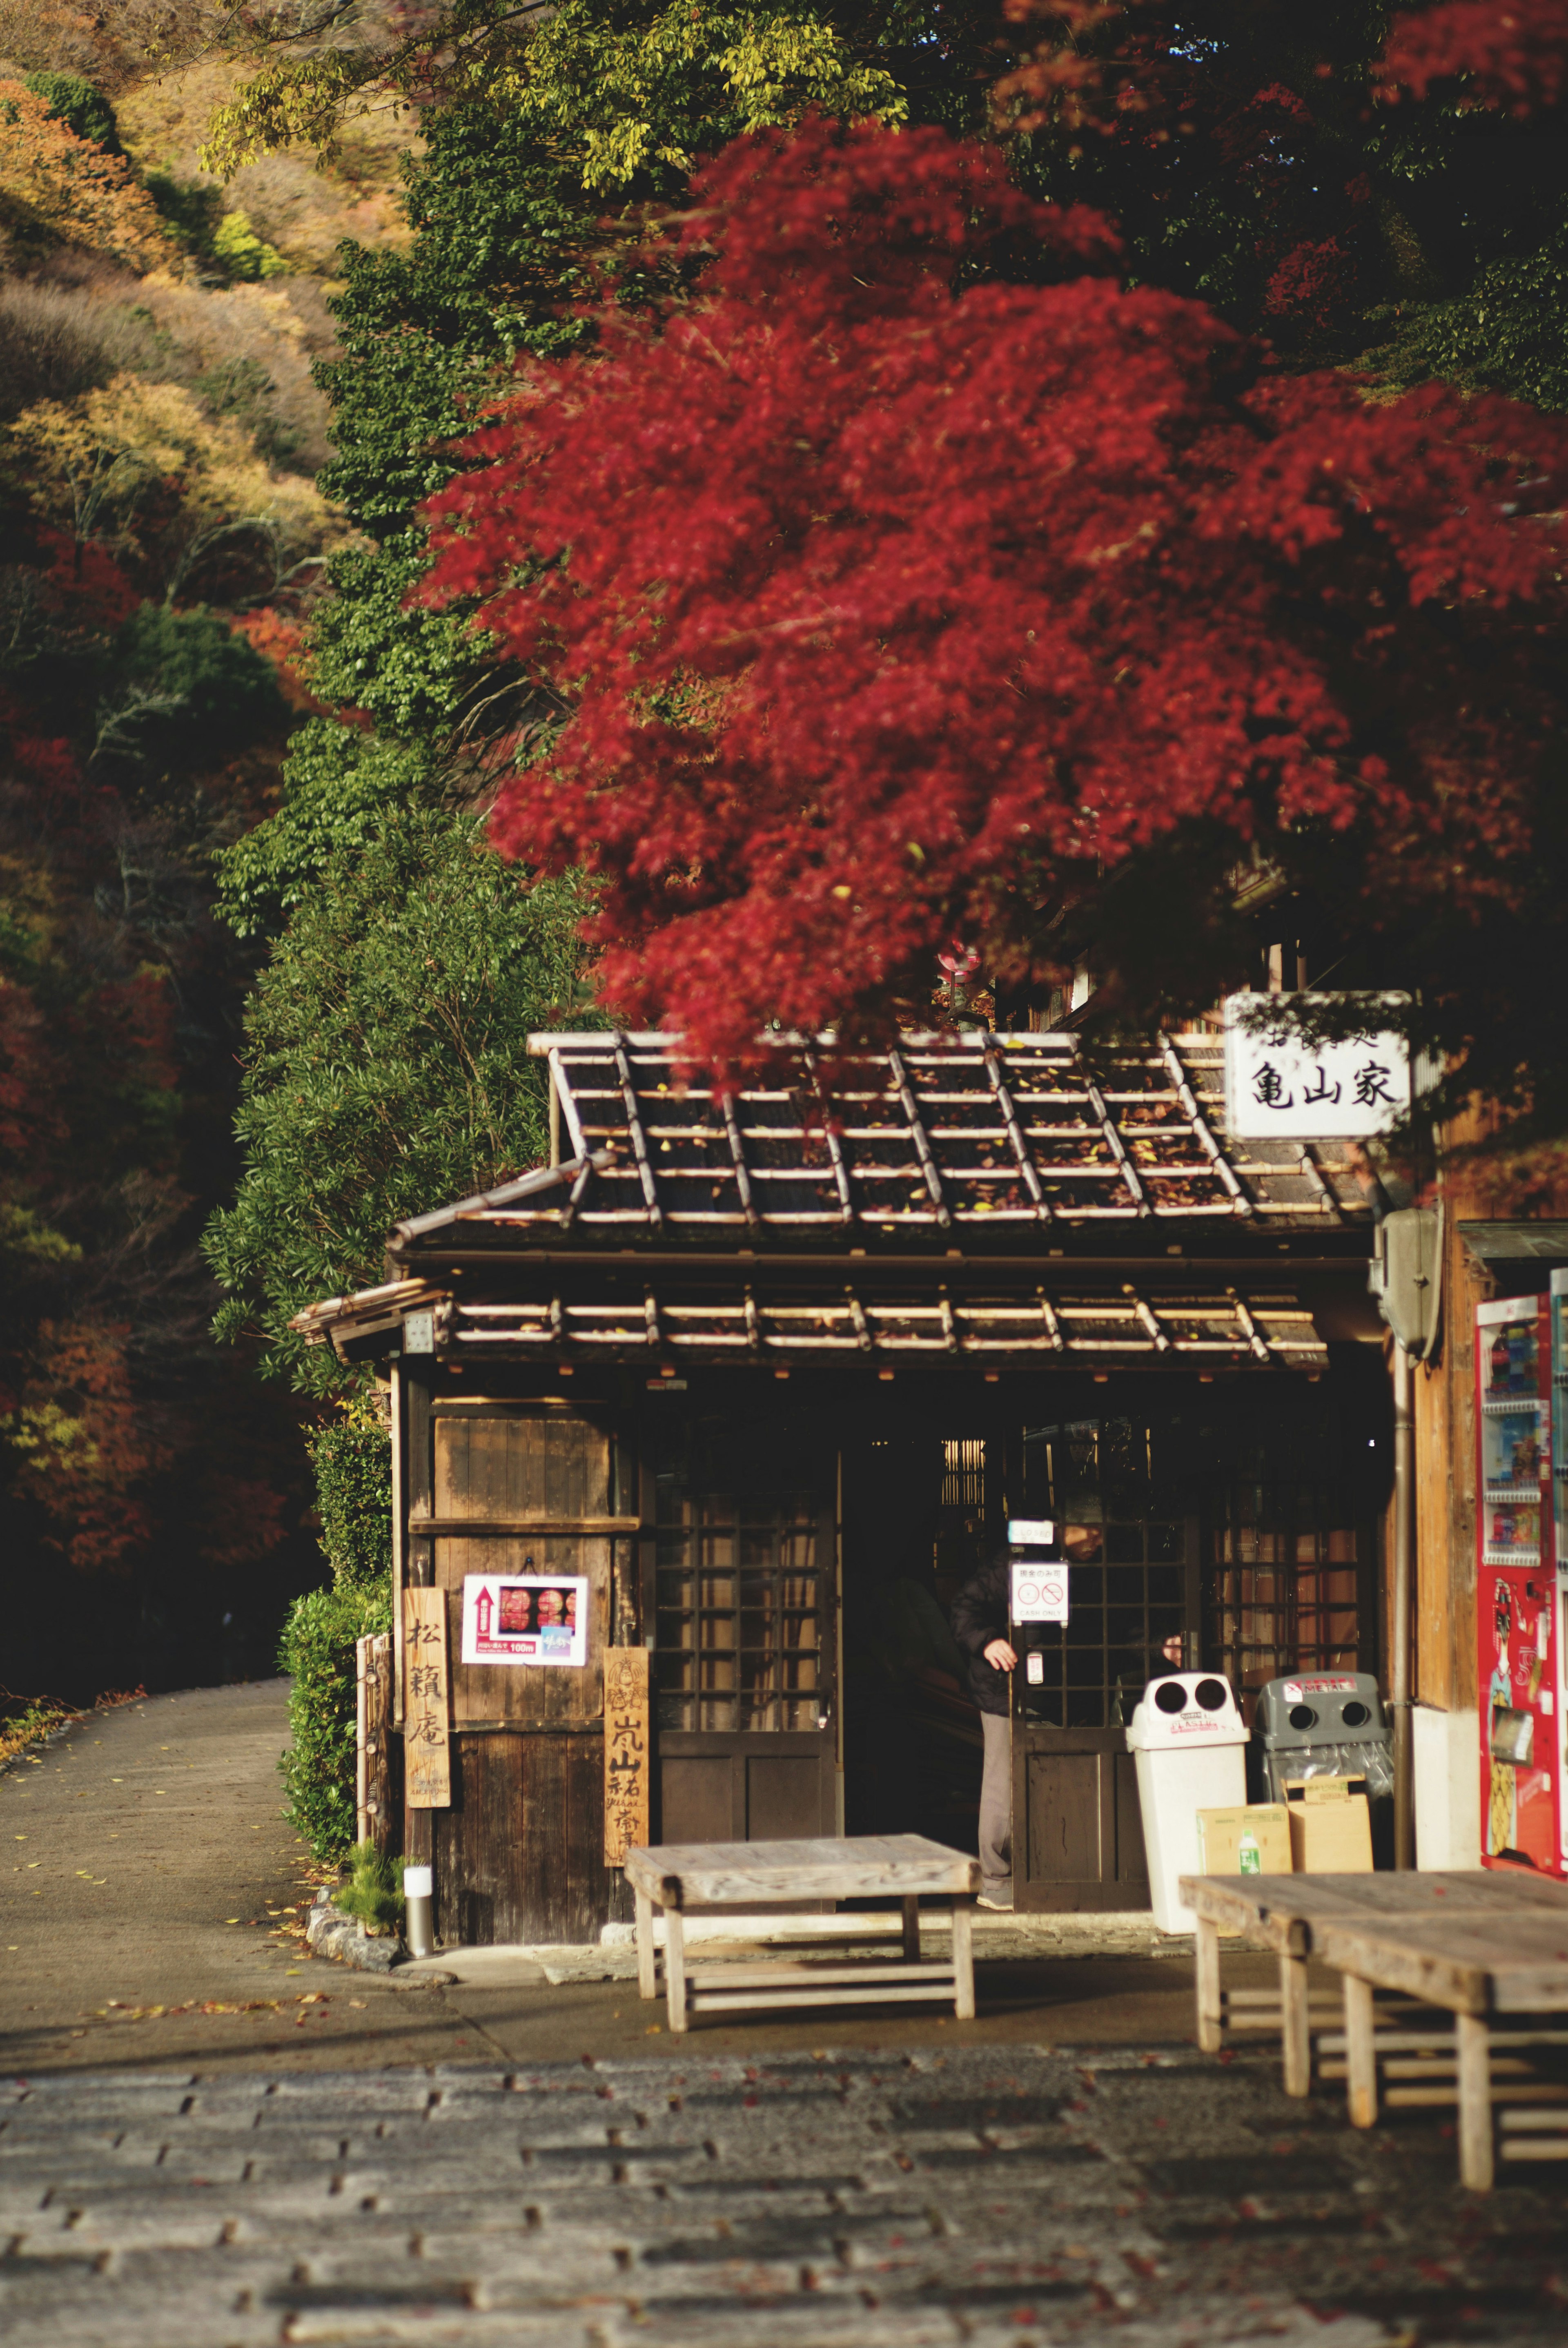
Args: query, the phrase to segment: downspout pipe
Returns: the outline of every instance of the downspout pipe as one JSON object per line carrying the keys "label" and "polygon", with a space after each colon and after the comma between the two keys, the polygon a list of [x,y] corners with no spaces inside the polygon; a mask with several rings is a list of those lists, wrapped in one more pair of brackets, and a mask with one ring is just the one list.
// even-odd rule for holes
{"label": "downspout pipe", "polygon": [[1406,1347],[1396,1339],[1392,1351],[1393,1449],[1392,1638],[1390,1692],[1393,1728],[1395,1868],[1407,1870],[1415,1866],[1411,1627],[1413,1571],[1414,1442],[1411,1362]]}

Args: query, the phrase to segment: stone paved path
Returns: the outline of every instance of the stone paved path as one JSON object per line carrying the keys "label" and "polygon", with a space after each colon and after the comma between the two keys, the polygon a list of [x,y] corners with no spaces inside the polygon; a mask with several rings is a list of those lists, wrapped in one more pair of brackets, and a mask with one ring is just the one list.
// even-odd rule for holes
{"label": "stone paved path", "polygon": [[1122,2348],[1207,2348],[1264,2341],[1296,2348],[1438,2348],[1451,2343],[1561,2343],[1568,2324],[1568,2230],[1553,2173],[1477,2201],[1452,2183],[1452,2141],[1434,2123],[1354,2137],[1330,2096],[1288,2105],[1260,2054],[1218,2064],[1182,2048],[1073,2054],[992,2045],[874,2057],[804,2054],[749,2064],[689,2047],[674,2059],[285,2075],[56,2075],[0,2096],[0,2328],[30,2348],[252,2348],[290,2342],[406,2348],[959,2348],[959,2343],[1122,2343]]}

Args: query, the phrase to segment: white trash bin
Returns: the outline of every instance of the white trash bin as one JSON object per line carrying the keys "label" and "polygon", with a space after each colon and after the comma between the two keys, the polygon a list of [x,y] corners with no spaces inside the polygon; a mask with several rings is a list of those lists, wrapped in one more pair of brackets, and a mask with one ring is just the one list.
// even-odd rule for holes
{"label": "white trash bin", "polygon": [[1195,1672],[1172,1674],[1148,1683],[1126,1731],[1128,1749],[1134,1754],[1153,1910],[1158,1928],[1168,1932],[1193,1931],[1196,1919],[1179,1899],[1179,1877],[1203,1871],[1197,1815],[1199,1809],[1243,1807],[1246,1801],[1245,1753],[1248,1738],[1228,1682],[1219,1673]]}

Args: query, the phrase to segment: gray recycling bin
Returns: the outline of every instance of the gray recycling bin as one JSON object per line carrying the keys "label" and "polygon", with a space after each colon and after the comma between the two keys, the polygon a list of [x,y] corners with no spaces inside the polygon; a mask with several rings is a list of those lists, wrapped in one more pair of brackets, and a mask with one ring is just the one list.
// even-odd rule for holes
{"label": "gray recycling bin", "polygon": [[1375,1862],[1380,1866],[1392,1865],[1393,1766],[1390,1738],[1375,1675],[1364,1673],[1327,1673],[1281,1677],[1266,1684],[1257,1695],[1255,1712],[1252,1773],[1257,1799],[1279,1802],[1286,1800],[1285,1781],[1327,1776],[1364,1778],[1368,1799]]}

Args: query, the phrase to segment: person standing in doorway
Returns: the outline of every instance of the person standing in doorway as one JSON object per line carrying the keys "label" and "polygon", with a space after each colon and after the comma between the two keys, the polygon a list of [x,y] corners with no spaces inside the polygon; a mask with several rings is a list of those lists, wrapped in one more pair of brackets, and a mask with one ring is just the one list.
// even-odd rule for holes
{"label": "person standing in doorway", "polygon": [[955,1640],[968,1659],[971,1689],[980,1711],[984,1743],[984,1762],[979,1829],[979,1854],[981,1870],[980,1906],[1007,1910],[1013,1907],[1011,1835],[1012,1772],[1009,1674],[1017,1668],[1018,1654],[1009,1642],[1009,1560],[1006,1550],[982,1568],[960,1589],[952,1605],[950,1620]]}

